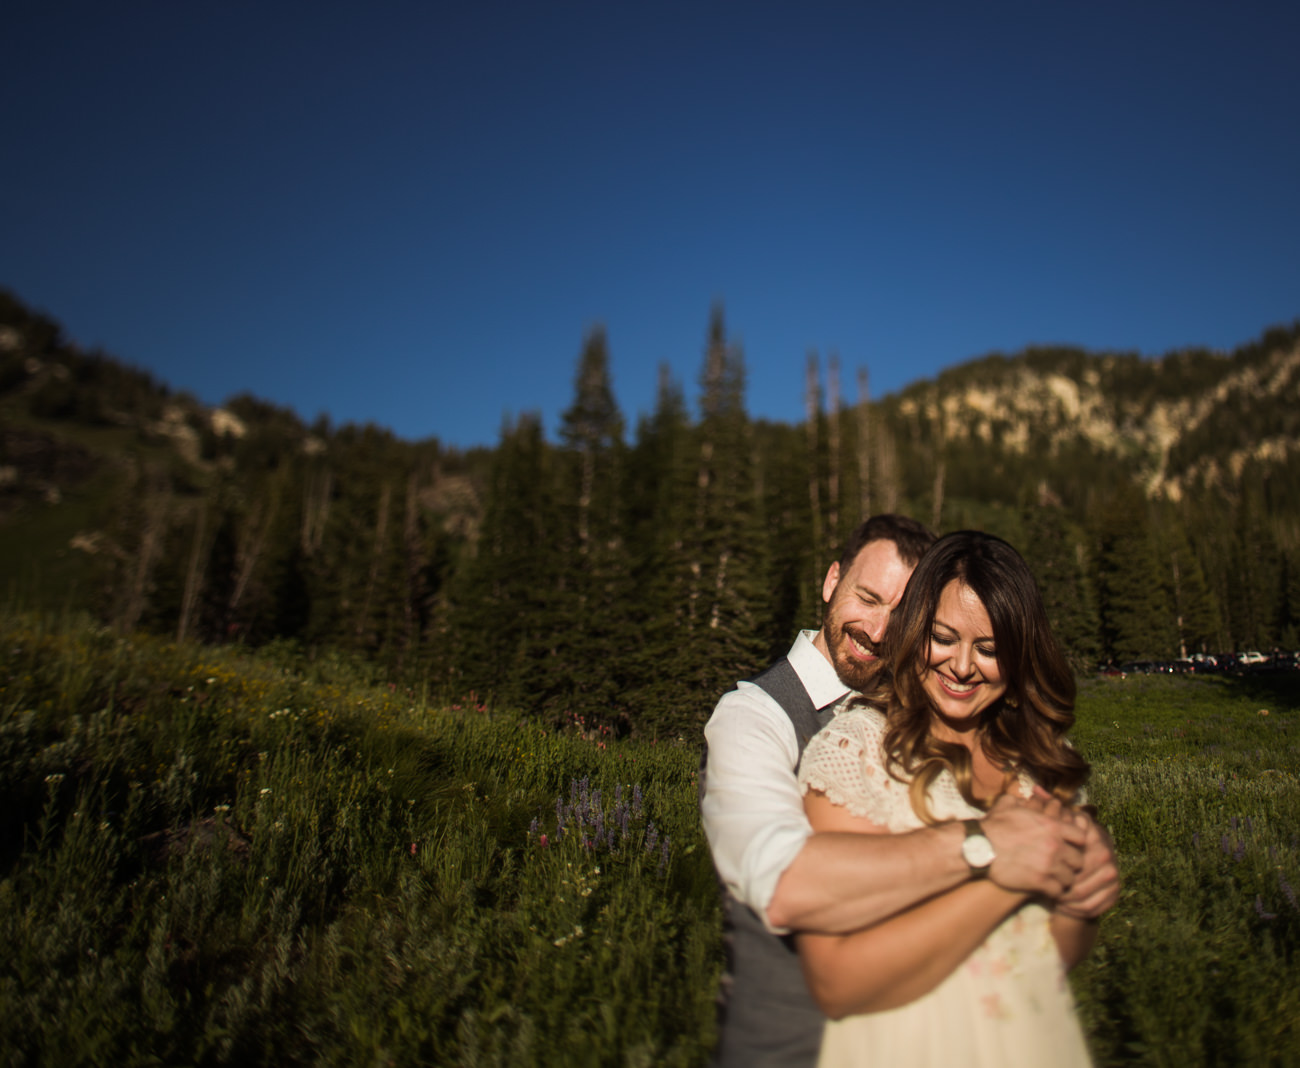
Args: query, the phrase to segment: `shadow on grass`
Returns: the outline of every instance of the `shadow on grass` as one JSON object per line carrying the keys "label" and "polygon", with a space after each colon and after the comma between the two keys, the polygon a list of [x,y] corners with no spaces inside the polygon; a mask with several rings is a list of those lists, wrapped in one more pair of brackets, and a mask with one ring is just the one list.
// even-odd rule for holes
{"label": "shadow on grass", "polygon": [[1235,679],[1235,688],[1244,695],[1259,701],[1260,705],[1275,713],[1285,711],[1300,711],[1300,671],[1262,671],[1243,675]]}

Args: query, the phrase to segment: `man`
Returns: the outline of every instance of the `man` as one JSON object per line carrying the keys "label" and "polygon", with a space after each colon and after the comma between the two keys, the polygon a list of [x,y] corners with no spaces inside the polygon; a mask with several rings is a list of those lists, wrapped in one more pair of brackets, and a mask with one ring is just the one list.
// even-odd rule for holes
{"label": "man", "polygon": [[883,514],[867,520],[850,535],[841,559],[830,566],[823,584],[824,617],[820,631],[800,633],[788,656],[722,697],[706,727],[707,760],[702,801],[704,827],[719,875],[726,886],[729,954],[717,1064],[728,1066],[815,1064],[824,1021],[803,981],[791,931],[840,934],[865,927],[965,881],[986,864],[989,879],[1007,889],[1046,894],[1080,917],[1093,918],[1115,901],[1118,882],[1110,845],[1102,830],[1061,818],[1059,805],[1002,798],[993,807],[970,846],[962,824],[950,824],[899,835],[812,834],[795,775],[805,743],[855,693],[866,688],[879,667],[879,646],[913,569],[936,536],[914,520]]}

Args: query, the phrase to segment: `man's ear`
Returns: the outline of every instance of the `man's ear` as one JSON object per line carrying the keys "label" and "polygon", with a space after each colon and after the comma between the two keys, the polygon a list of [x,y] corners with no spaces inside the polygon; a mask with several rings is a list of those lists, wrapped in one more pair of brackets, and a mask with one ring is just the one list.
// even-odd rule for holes
{"label": "man's ear", "polygon": [[822,592],[823,602],[829,603],[836,588],[840,577],[840,566],[839,561],[835,561],[829,567],[824,580]]}

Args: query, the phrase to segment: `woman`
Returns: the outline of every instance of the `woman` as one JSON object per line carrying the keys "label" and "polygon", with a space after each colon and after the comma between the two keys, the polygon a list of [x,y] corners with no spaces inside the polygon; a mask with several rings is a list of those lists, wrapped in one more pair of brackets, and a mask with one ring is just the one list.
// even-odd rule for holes
{"label": "woman", "polygon": [[[969,820],[968,833],[1001,793],[1013,792],[1064,818],[1088,819],[1072,812],[1089,767],[1064,739],[1073,721],[1074,679],[1053,636],[1032,575],[1022,558],[1004,540],[965,530],[940,539],[921,560],[890,623],[888,659],[891,667],[878,688],[841,714],[808,745],[799,768],[807,812],[815,830],[899,833],[949,820]],[[1087,954],[1095,937],[1095,923],[1052,912],[1052,905],[977,878],[867,930],[843,936],[800,935],[800,952],[809,985],[829,1017],[819,1063],[823,1065],[1088,1065],[1088,1057],[1064,973]]]}

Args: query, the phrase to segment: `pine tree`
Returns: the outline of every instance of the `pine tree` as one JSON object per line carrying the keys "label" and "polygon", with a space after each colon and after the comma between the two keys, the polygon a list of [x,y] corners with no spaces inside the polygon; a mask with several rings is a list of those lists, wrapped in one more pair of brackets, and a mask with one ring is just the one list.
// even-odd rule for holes
{"label": "pine tree", "polygon": [[1132,484],[1122,483],[1098,510],[1094,535],[1098,605],[1105,654],[1121,660],[1171,656],[1176,650],[1175,614],[1163,578],[1166,572],[1149,519],[1147,501]]}
{"label": "pine tree", "polygon": [[1049,619],[1058,640],[1066,650],[1073,667],[1079,672],[1094,668],[1101,654],[1100,623],[1087,569],[1086,536],[1068,520],[1059,505],[1041,491],[1037,500],[1029,503],[1022,510],[1023,535],[1018,542],[1040,588]]}
{"label": "pine tree", "polygon": [[557,579],[548,655],[535,668],[534,681],[541,707],[557,722],[620,722],[623,696],[631,669],[629,661],[636,644],[629,617],[631,570],[627,555],[622,479],[625,465],[622,417],[613,396],[605,331],[598,327],[587,336],[575,376],[575,402],[564,412],[559,435],[565,446],[559,455],[558,526],[553,542],[557,558]]}
{"label": "pine tree", "polygon": [[555,599],[561,568],[553,539],[561,524],[556,512],[554,458],[543,437],[540,417],[527,412],[513,422],[506,421],[491,467],[484,505],[484,517],[473,553],[459,568],[449,592],[448,640],[452,648],[445,685],[453,696],[486,695],[517,708],[535,709],[534,674],[550,670],[545,661],[553,655],[552,641],[556,632]]}

